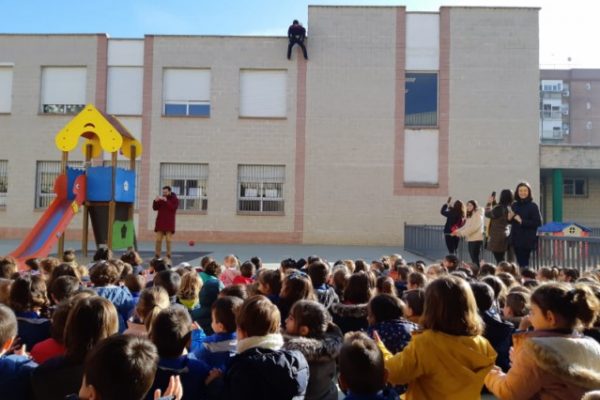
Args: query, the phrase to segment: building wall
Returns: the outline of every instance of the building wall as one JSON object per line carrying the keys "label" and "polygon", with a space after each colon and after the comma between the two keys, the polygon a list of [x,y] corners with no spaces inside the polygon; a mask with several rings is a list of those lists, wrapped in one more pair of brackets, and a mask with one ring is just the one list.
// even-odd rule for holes
{"label": "building wall", "polygon": [[[2,138],[0,149],[0,159],[8,160],[8,180],[7,207],[0,212],[0,236],[21,237],[32,228],[42,214],[43,210],[34,210],[34,202],[36,178],[36,161],[60,161],[61,155],[54,144],[54,136],[73,116],[45,115],[40,112],[41,77],[43,66],[86,66],[87,73],[86,101],[90,103],[95,101],[96,89],[97,44],[100,39],[97,35],[0,35],[0,62],[13,62],[12,108],[10,114],[0,115],[0,134]],[[69,227],[75,231],[81,227],[81,217],[76,217]],[[72,160],[82,160],[82,153],[74,150],[70,156]]]}
{"label": "building wall", "polygon": [[[491,191],[514,186],[521,178],[530,181],[537,192],[539,178],[538,121],[538,9],[488,8],[442,8],[439,13],[411,14],[401,7],[309,7],[309,12],[309,63],[295,53],[289,62],[285,57],[287,38],[251,37],[146,36],[143,54],[137,44],[136,60],[144,59],[143,116],[120,116],[123,121],[143,143],[138,233],[143,240],[151,238],[155,214],[150,209],[152,199],[159,193],[160,163],[207,163],[209,167],[207,212],[179,213],[177,240],[397,245],[403,243],[403,223],[438,224],[444,221],[438,210],[450,194],[455,198],[485,200]],[[7,141],[0,155],[9,159],[9,204],[6,212],[0,211],[0,224],[6,236],[23,236],[7,229],[32,227],[41,214],[19,204],[33,204],[35,159],[58,160],[60,156],[53,143],[54,136],[71,116],[37,116],[39,97],[40,65],[84,65],[88,66],[87,100],[106,105],[106,66],[125,64],[117,48],[94,36],[0,36],[0,62],[15,62],[13,114],[0,117],[0,131]],[[280,216],[250,216],[237,213],[237,164],[285,164],[285,214]],[[167,117],[162,115],[163,70],[167,68],[211,68],[211,118]],[[240,69],[287,69],[287,109],[286,118],[239,118]],[[438,125],[424,129],[404,127],[405,73],[414,71],[438,73]],[[416,34],[421,23],[440,33],[425,36]],[[347,33],[350,26],[361,26],[359,35]],[[24,156],[35,151],[34,159]]]}

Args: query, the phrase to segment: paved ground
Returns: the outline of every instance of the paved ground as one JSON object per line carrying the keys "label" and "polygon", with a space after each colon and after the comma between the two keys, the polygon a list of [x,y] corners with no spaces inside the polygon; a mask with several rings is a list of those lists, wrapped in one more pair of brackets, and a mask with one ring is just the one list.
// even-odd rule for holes
{"label": "paved ground", "polygon": [[[370,246],[336,246],[314,245],[288,245],[258,244],[206,244],[198,243],[193,246],[183,243],[176,243],[173,247],[173,263],[177,264],[184,261],[197,264],[202,256],[209,255],[220,261],[228,254],[235,254],[242,260],[246,260],[254,256],[259,256],[265,264],[277,264],[285,258],[306,258],[311,255],[318,255],[332,262],[339,259],[363,259],[369,262],[379,258],[383,255],[398,253],[410,262],[421,258],[413,254],[406,252],[400,247]],[[142,257],[146,260],[152,259],[154,246],[153,242],[143,242],[138,244]],[[19,245],[19,241],[13,240],[0,240],[0,255],[8,254]],[[83,262],[89,261],[81,258],[81,242],[66,242],[65,249],[74,248],[78,253],[78,261]],[[89,247],[89,259],[93,256],[96,247]],[[56,248],[52,252],[56,254]]]}

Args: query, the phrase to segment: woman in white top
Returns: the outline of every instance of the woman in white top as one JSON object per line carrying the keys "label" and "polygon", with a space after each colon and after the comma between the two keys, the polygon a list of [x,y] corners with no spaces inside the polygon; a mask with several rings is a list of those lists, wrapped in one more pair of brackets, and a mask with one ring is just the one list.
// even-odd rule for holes
{"label": "woman in white top", "polygon": [[468,243],[468,250],[472,261],[478,268],[480,264],[480,255],[483,243],[483,209],[479,207],[475,200],[468,200],[466,207],[467,211],[466,216],[466,222],[463,226],[452,233],[453,236],[464,237]]}

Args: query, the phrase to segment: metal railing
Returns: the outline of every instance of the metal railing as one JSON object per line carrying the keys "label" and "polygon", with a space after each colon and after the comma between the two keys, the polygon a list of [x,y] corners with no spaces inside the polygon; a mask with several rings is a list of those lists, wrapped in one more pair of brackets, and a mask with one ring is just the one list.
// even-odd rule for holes
{"label": "metal railing", "polygon": [[[532,253],[529,266],[536,269],[542,266],[551,266],[555,265],[561,267],[575,268],[582,271],[598,268],[600,264],[600,237],[576,237],[538,236],[538,249]],[[443,226],[437,225],[404,225],[404,246],[405,250],[432,260],[441,260],[448,252],[444,240]],[[457,252],[458,259],[470,262],[467,240],[461,239]],[[493,255],[490,251],[483,249],[481,255],[481,259],[490,262],[495,263]],[[593,228],[592,235],[600,232],[600,228]]]}

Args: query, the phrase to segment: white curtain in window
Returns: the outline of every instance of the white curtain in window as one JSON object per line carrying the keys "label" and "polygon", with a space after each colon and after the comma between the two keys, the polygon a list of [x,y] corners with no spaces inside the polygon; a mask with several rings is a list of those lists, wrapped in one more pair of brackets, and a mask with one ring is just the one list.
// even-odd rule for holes
{"label": "white curtain in window", "polygon": [[12,98],[12,91],[13,71],[13,67],[6,67],[0,66],[0,113],[7,113],[11,112]]}
{"label": "white curtain in window", "polygon": [[86,104],[86,67],[44,67],[42,70],[42,104]]}
{"label": "white curtain in window", "polygon": [[266,118],[270,117],[277,118],[286,117],[287,113],[287,70],[240,70],[240,116],[245,117],[253,117]]}
{"label": "white curtain in window", "polygon": [[205,101],[210,101],[210,69],[183,69],[165,68],[163,78],[163,97],[165,103],[172,102]]}
{"label": "white curtain in window", "polygon": [[143,67],[108,67],[107,95],[107,110],[109,114],[126,115],[142,115],[143,79]]}

